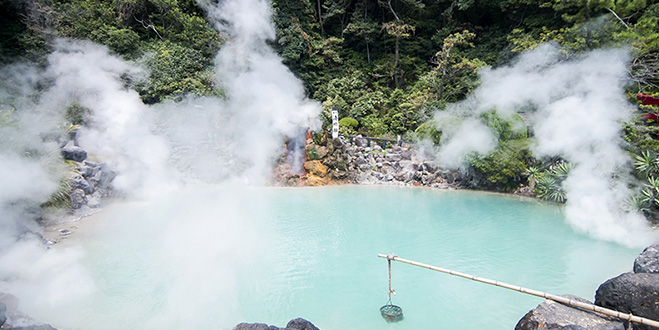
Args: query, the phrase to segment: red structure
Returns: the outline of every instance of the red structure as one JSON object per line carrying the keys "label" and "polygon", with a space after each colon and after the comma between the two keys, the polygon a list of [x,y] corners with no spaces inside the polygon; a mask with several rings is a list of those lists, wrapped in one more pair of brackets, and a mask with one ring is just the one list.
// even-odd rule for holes
{"label": "red structure", "polygon": [[637,97],[638,100],[641,100],[643,105],[659,105],[659,99],[656,98],[650,95],[648,95],[638,94]]}
{"label": "red structure", "polygon": [[[654,97],[650,95],[637,94],[637,99],[641,101],[643,105],[659,105],[659,99]],[[642,118],[645,120],[651,120],[649,119],[658,120],[658,124],[659,126],[659,122],[657,114],[653,113],[646,113],[648,114],[643,114]],[[659,131],[657,134],[657,140],[659,140]]]}

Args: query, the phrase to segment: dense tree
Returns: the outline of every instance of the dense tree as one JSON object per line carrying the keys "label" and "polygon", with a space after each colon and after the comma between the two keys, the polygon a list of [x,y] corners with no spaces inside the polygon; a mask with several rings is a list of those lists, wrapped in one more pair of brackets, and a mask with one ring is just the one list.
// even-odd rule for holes
{"label": "dense tree", "polygon": [[[639,92],[650,94],[659,93],[659,5],[655,0],[533,1],[529,0],[280,0],[272,2],[273,20],[277,34],[271,45],[281,56],[284,62],[304,83],[309,96],[323,103],[323,117],[327,126],[330,108],[336,105],[342,118],[352,117],[350,131],[377,136],[405,135],[411,138],[426,137],[440,143],[442,133],[429,122],[433,111],[465,98],[478,84],[478,71],[481,67],[505,64],[518,53],[549,41],[558,42],[568,55],[603,47],[626,45],[632,49],[630,97]],[[0,0],[0,58],[6,61],[13,59],[43,60],[54,37],[85,38],[103,44],[126,59],[140,62],[149,69],[150,77],[132,84],[147,103],[157,102],[183,94],[218,94],[211,70],[214,56],[221,45],[220,35],[210,25],[203,10],[192,0]],[[492,111],[480,118],[497,132],[500,144],[493,154],[474,156],[471,168],[476,173],[491,175],[490,186],[508,190],[531,175],[536,186],[550,187],[560,179],[542,173],[530,174],[529,152],[511,127],[515,119],[501,119]],[[624,137],[629,151],[638,155],[648,149],[659,152],[656,123],[643,120],[639,114],[657,110],[642,108],[636,117],[625,124]]]}

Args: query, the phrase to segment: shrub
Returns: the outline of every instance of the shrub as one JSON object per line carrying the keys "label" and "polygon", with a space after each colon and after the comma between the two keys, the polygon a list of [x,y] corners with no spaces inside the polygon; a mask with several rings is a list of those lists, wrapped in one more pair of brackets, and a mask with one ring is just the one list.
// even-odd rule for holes
{"label": "shrub", "polygon": [[340,127],[343,126],[353,128],[353,129],[358,127],[359,123],[356,119],[349,117],[345,117],[339,120],[339,122]]}

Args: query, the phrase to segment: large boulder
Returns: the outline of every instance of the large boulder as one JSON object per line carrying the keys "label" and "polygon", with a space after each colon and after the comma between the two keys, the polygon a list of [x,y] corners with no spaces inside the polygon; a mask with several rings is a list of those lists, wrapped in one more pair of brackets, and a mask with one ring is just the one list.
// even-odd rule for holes
{"label": "large boulder", "polygon": [[319,330],[315,325],[308,321],[302,318],[297,318],[288,322],[287,326],[286,326],[285,330]]}
{"label": "large boulder", "polygon": [[69,144],[61,149],[61,153],[64,159],[66,160],[70,160],[78,162],[80,162],[84,161],[87,157],[87,152],[83,149],[79,147]]}
{"label": "large boulder", "polygon": [[260,323],[240,323],[233,328],[233,330],[281,330],[281,328],[274,326],[270,326],[266,324]]}
{"label": "large boulder", "polygon": [[[538,329],[555,330],[581,329],[596,330],[625,330],[623,323],[618,320],[606,317],[596,313],[572,307],[550,300],[546,300],[528,313],[517,323],[515,330],[534,330]],[[583,298],[571,295],[563,296],[585,303],[591,303]]]}
{"label": "large boulder", "polygon": [[659,243],[647,247],[635,260],[634,263],[634,273],[659,273]]}
{"label": "large boulder", "polygon": [[[626,273],[602,283],[596,292],[595,299],[596,305],[626,313],[655,320],[659,320],[659,273]],[[649,330],[654,328],[639,324],[633,324],[635,330]]]}

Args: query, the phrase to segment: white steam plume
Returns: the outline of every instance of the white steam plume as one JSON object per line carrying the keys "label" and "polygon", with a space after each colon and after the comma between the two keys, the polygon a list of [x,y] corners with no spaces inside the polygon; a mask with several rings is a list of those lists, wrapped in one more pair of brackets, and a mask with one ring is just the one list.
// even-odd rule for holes
{"label": "white steam plume", "polygon": [[[21,310],[28,311],[38,305],[44,309],[66,300],[78,298],[94,290],[89,275],[76,263],[82,255],[78,249],[47,250],[41,237],[42,230],[35,220],[39,217],[40,207],[57,189],[59,179],[64,173],[57,143],[43,138],[62,132],[63,110],[54,105],[48,104],[37,93],[39,86],[43,84],[43,72],[35,67],[26,65],[11,65],[0,68],[0,183],[3,187],[0,191],[0,292],[18,296]],[[14,319],[14,327],[28,324],[16,324]],[[71,290],[61,290],[65,287]]]}
{"label": "white steam plume", "polygon": [[213,5],[208,1],[199,1],[214,22],[216,27],[227,39],[216,58],[216,76],[226,95],[223,111],[231,113],[231,130],[236,138],[235,142],[234,155],[240,160],[249,164],[243,175],[253,183],[262,183],[267,176],[272,166],[273,151],[281,149],[284,135],[292,137],[304,129],[317,130],[321,124],[318,118],[321,105],[306,98],[303,85],[288,69],[274,51],[268,46],[267,41],[275,39],[275,32],[271,17],[271,6],[269,1],[259,0],[226,0]]}
{"label": "white steam plume", "polygon": [[125,87],[120,78],[122,74],[138,74],[139,70],[115,56],[109,55],[109,48],[88,42],[69,40],[58,40],[55,45],[55,50],[49,57],[49,68],[47,73],[54,79],[54,86],[44,94],[44,102],[54,105],[66,106],[74,100],[81,105],[92,110],[91,123],[80,131],[80,145],[97,159],[108,163],[117,175],[113,182],[114,188],[127,194],[144,197],[156,192],[161,193],[170,191],[176,187],[171,178],[175,175],[165,167],[169,156],[169,147],[164,139],[153,134],[150,129],[151,109],[144,105],[136,92]]}
{"label": "white steam plume", "polygon": [[565,60],[557,46],[552,44],[546,44],[524,54],[513,65],[494,69],[484,69],[479,73],[482,83],[470,98],[452,110],[469,108],[462,115],[475,117],[483,112],[496,109],[498,113],[506,117],[524,109],[533,110],[532,119],[536,142],[534,152],[536,156],[561,156],[576,165],[563,185],[567,195],[566,212],[567,221],[575,228],[598,238],[617,242],[624,245],[641,247],[659,240],[659,233],[650,229],[646,221],[640,214],[623,211],[625,201],[631,193],[627,187],[628,172],[624,174],[624,169],[629,167],[630,158],[621,148],[622,143],[620,122],[630,116],[630,106],[624,98],[624,86],[627,80],[628,51],[618,49],[597,50],[570,60]]}

